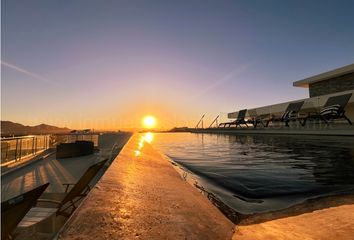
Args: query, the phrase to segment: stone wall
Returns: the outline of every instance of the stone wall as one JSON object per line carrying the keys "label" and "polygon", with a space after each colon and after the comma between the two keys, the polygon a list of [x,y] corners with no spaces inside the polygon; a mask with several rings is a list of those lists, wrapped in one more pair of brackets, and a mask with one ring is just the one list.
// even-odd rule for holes
{"label": "stone wall", "polygon": [[354,89],[354,73],[350,73],[344,75],[326,80],[319,82],[311,84],[310,85],[309,89],[310,93],[310,97],[322,96],[323,95],[330,94],[338,92],[346,91]]}

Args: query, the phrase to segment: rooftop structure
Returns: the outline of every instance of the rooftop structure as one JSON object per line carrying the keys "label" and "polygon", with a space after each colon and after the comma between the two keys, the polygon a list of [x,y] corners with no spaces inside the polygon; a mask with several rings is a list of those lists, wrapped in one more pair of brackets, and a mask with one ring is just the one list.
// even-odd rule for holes
{"label": "rooftop structure", "polygon": [[309,88],[310,97],[322,96],[323,95],[335,93],[344,91],[353,90],[354,88],[354,63],[346,66],[336,69],[320,74],[301,80],[294,82],[292,86],[299,87]]}
{"label": "rooftop structure", "polygon": [[[255,116],[266,118],[269,116],[282,116],[282,114],[286,112],[288,106],[292,103],[303,102],[301,109],[297,113],[297,117],[304,116],[308,116],[314,113],[320,113],[328,102],[328,101],[333,105],[329,100],[334,97],[337,96],[351,95],[344,109],[346,117],[352,122],[354,121],[354,63],[349,65],[323,73],[301,80],[294,82],[292,86],[299,87],[309,88],[309,98],[303,99],[299,99],[287,102],[279,103],[266,106],[262,106],[255,108],[247,109],[246,119],[250,119]],[[349,126],[348,122],[344,119],[340,118],[336,119],[336,123],[347,123],[344,126],[343,131],[350,129],[352,130],[352,125]],[[237,119],[240,109],[239,111],[231,112],[227,114],[227,119]],[[337,130],[331,132],[334,134],[340,134]],[[322,121],[313,121],[313,123],[320,124]],[[318,129],[313,134],[319,134]],[[303,129],[297,133],[301,133]],[[297,125],[300,127],[301,123]],[[352,131],[348,131],[352,134]]]}

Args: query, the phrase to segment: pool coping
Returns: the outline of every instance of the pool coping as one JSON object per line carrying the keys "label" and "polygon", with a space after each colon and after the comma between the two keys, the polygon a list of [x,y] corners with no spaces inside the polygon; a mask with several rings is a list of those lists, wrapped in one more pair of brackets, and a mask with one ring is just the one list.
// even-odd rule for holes
{"label": "pool coping", "polygon": [[334,129],[304,129],[272,128],[259,128],[261,129],[250,127],[251,128],[225,129],[221,128],[191,129],[190,132],[195,133],[208,133],[223,134],[227,133],[238,134],[261,134],[268,135],[266,134],[277,135],[306,135],[329,136],[347,136],[354,137],[354,127],[350,127],[341,129],[334,128]]}
{"label": "pool coping", "polygon": [[137,157],[135,154],[140,145],[139,135],[135,134],[126,144],[120,153],[112,163],[100,180],[65,225],[58,235],[56,239],[75,239],[79,238],[88,239],[136,238],[143,239],[183,239],[187,238],[220,239],[231,239],[234,232],[234,224],[230,221],[206,198],[196,189],[184,180],[168,161],[147,142],[143,143],[144,146],[139,149],[140,153]]}

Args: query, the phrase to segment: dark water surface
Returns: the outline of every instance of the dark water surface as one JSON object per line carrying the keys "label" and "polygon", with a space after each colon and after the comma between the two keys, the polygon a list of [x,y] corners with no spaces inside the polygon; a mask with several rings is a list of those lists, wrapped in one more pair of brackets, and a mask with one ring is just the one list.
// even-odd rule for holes
{"label": "dark water surface", "polygon": [[161,133],[155,135],[152,144],[176,162],[194,174],[200,184],[208,191],[212,193],[223,202],[236,211],[244,214],[264,212],[283,209],[302,202],[307,199],[350,192],[354,192],[354,138],[350,137],[298,136],[248,135],[204,134],[182,133]]}

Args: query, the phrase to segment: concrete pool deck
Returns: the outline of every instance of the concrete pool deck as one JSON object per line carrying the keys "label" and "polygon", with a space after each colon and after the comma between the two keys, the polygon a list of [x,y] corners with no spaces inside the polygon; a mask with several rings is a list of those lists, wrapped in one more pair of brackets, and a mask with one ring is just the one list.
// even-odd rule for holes
{"label": "concrete pool deck", "polygon": [[140,136],[137,134],[132,137],[95,187],[72,217],[59,235],[58,239],[232,239],[234,224],[230,221],[193,187],[181,178],[166,158],[152,148],[149,144],[140,141]]}
{"label": "concrete pool deck", "polygon": [[331,207],[301,214],[296,216],[286,217],[255,224],[237,226],[235,234],[232,239],[235,240],[263,240],[267,239],[280,240],[284,239],[301,240],[316,240],[335,239],[348,240],[353,239],[354,233],[354,204],[348,204],[339,206]]}
{"label": "concrete pool deck", "polygon": [[300,209],[296,207],[282,215],[277,213],[261,220],[247,219],[236,226],[231,222],[196,189],[188,183],[177,173],[167,157],[157,151],[146,142],[141,141],[141,135],[135,134],[128,142],[97,184],[70,219],[58,235],[58,239],[233,239],[237,240],[280,239],[352,239],[354,231],[354,196],[334,197],[312,202],[315,207],[310,207],[308,203],[302,205]]}

